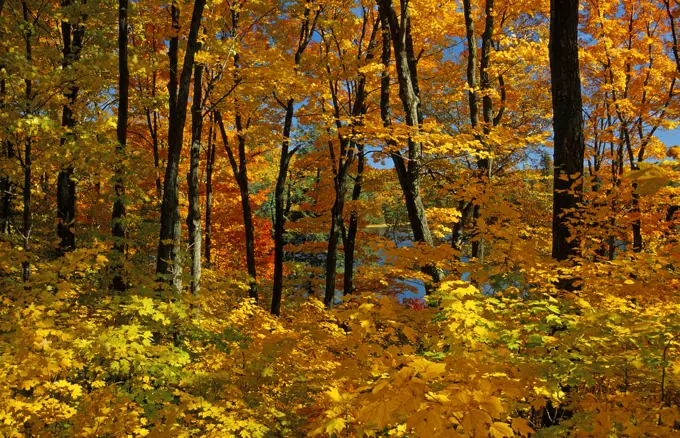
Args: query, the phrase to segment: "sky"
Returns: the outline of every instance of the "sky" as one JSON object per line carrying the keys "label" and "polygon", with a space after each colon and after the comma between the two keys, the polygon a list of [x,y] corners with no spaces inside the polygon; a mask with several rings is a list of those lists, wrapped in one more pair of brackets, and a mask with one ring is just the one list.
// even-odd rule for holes
{"label": "sky", "polygon": [[658,138],[665,143],[668,148],[673,146],[680,145],[680,128],[668,131],[660,131],[656,133],[657,138]]}

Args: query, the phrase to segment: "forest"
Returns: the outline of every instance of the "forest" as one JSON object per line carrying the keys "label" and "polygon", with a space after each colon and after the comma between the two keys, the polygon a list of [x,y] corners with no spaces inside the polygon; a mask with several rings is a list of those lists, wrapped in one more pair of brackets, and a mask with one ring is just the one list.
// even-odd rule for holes
{"label": "forest", "polygon": [[680,0],[0,0],[0,437],[680,437],[680,162],[680,18]]}

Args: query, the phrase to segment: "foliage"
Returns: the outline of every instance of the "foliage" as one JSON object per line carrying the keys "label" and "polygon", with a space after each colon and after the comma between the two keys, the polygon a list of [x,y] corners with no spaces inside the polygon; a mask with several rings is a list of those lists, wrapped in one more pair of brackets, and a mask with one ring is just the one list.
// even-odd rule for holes
{"label": "foliage", "polygon": [[[200,292],[178,291],[154,275],[170,113],[168,44],[175,35],[184,54],[193,2],[130,1],[130,97],[127,147],[123,157],[116,152],[117,2],[0,1],[0,437],[217,437],[336,436],[433,437],[676,436],[680,427],[680,213],[679,145],[665,145],[660,134],[680,124],[678,30],[680,5],[664,0],[583,2],[580,19],[582,84],[585,111],[586,173],[571,177],[584,182],[584,195],[570,226],[581,256],[561,264],[551,258],[553,176],[548,53],[549,1],[470,0],[476,39],[492,20],[486,84],[470,87],[466,73],[470,57],[463,10],[457,2],[395,1],[395,14],[410,13],[423,120],[416,129],[407,125],[394,60],[384,65],[380,53],[388,37],[375,2],[360,0],[210,0],[202,18],[197,63],[203,67],[203,100],[195,117],[202,117],[200,180],[201,210],[210,203],[212,252],[204,261]],[[282,316],[269,313],[274,272],[274,200],[288,101],[296,112],[289,122],[291,157],[283,194],[286,221]],[[418,162],[424,212],[434,244],[413,241],[403,190],[389,161],[411,141],[423,146]],[[354,244],[353,264],[339,256],[335,269],[339,291],[351,270],[354,289],[325,307],[322,300],[333,211],[337,195],[344,196],[339,252]],[[70,167],[77,191],[77,217],[69,226],[77,236],[77,250],[59,251],[55,223],[57,174]],[[117,168],[125,181],[126,233],[119,267],[110,230]],[[85,26],[85,37],[79,59],[63,60],[65,23]],[[243,195],[251,204],[256,280],[247,271]],[[486,101],[498,122],[471,123],[470,94]],[[179,217],[187,217],[187,146],[179,166]],[[189,249],[183,234],[176,263],[184,269],[185,285],[190,284]],[[230,160],[246,162],[249,187],[243,194]],[[315,23],[306,51],[296,56],[305,21]],[[367,90],[363,111],[352,111],[359,86]],[[345,187],[340,191],[337,176],[341,161],[347,163]],[[126,290],[111,290],[112,277],[123,273]],[[441,270],[442,281],[434,285],[423,267]],[[172,5],[180,11],[179,30],[169,23]],[[574,292],[560,288],[565,277],[578,286]],[[68,110],[74,114],[74,127],[61,123]],[[380,117],[383,106],[390,106],[389,124]],[[219,111],[224,123],[224,138],[214,115]],[[255,283],[259,300],[246,297]],[[347,237],[353,220],[357,236]],[[381,82],[392,92],[381,96]]]}

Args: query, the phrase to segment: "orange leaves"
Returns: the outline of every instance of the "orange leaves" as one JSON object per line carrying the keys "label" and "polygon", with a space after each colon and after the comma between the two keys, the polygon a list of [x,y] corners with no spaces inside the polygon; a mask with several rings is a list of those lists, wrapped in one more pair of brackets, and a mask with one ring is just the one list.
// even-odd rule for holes
{"label": "orange leaves", "polygon": [[636,182],[638,185],[636,193],[644,195],[653,195],[668,183],[668,179],[665,174],[664,170],[660,167],[649,163],[639,163],[639,170],[633,170],[625,174],[623,178]]}

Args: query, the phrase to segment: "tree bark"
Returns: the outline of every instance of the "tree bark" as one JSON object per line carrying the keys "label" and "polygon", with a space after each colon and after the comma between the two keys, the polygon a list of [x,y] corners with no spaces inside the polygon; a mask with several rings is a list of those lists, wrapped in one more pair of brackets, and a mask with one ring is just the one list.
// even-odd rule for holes
{"label": "tree bark", "polygon": [[[334,185],[336,197],[331,212],[331,225],[329,233],[329,240],[327,249],[326,268],[326,275],[324,301],[325,306],[330,309],[333,305],[336,287],[337,257],[337,248],[340,237],[343,220],[343,213],[345,201],[346,189],[346,170],[341,169],[334,178]],[[340,163],[339,168],[345,165]]]}
{"label": "tree bark", "polygon": [[[409,220],[415,241],[433,246],[433,242],[421,196],[420,177],[422,154],[422,146],[415,138],[424,119],[420,107],[420,99],[417,75],[417,68],[411,33],[411,27],[408,0],[401,0],[401,17],[398,16],[391,0],[378,0],[381,19],[383,27],[389,29],[389,34],[383,33],[383,40],[388,36],[394,48],[395,59],[400,98],[404,109],[406,125],[414,129],[408,140],[408,155],[406,160],[391,144],[391,155],[405,199]],[[389,76],[385,82],[385,72],[381,85],[381,114],[384,124],[391,125],[389,110]],[[441,281],[441,272],[435,265],[429,264],[422,267],[423,272],[431,276],[434,283]],[[383,63],[389,63],[389,47],[383,43]],[[426,287],[428,293],[431,288]]]}
{"label": "tree bark", "polygon": [[199,176],[198,178],[201,143],[203,119],[202,108],[202,88],[203,64],[196,64],[194,68],[194,84],[192,110],[192,134],[190,156],[190,169],[188,177],[189,191],[189,211],[187,219],[187,223],[189,235],[189,247],[191,255],[191,284],[190,288],[192,294],[196,294],[200,291],[201,268],[201,246],[202,242],[201,227],[201,219],[199,193]]}
{"label": "tree bark", "polygon": [[[156,110],[152,111],[148,108],[146,108],[146,116],[147,124],[151,138],[154,162],[155,178],[157,198],[162,198],[162,185],[160,171],[159,144],[158,131],[158,113]],[[157,73],[155,70],[152,74],[151,97],[155,100],[156,92],[156,81]]]}
{"label": "tree bark", "polygon": [[[279,162],[279,166],[274,195],[274,206],[275,214],[273,227],[274,231],[274,270],[272,294],[271,313],[275,315],[280,315],[283,284],[283,273],[285,218],[285,203],[284,194],[290,161],[297,150],[297,147],[290,149],[290,137],[294,112],[294,98],[288,98],[284,104],[285,111],[282,141]],[[301,58],[313,35],[320,12],[318,9],[312,18],[311,3],[308,3],[304,12],[297,49],[294,58],[294,68],[296,72],[300,64]]]}
{"label": "tree bark", "polygon": [[[24,282],[29,281],[31,274],[30,253],[31,249],[30,242],[30,238],[32,227],[32,219],[31,200],[32,190],[31,186],[32,172],[32,156],[31,139],[29,135],[25,142],[23,170],[24,170],[23,195],[23,250],[25,254],[25,258],[22,264],[22,278]],[[25,39],[26,59],[29,64],[32,63],[32,48],[31,39],[32,35],[31,26],[29,22],[29,10],[26,1],[22,0],[22,4],[23,20],[26,27],[25,34]],[[33,110],[32,105],[33,96],[31,79],[25,79],[26,114],[30,114]]]}
{"label": "tree bark", "polygon": [[[488,150],[488,146],[485,140],[491,131],[492,127],[500,122],[500,118],[494,119],[493,102],[488,92],[491,87],[491,80],[488,72],[490,61],[491,46],[494,29],[494,0],[486,0],[485,5],[485,20],[484,31],[482,35],[481,56],[479,70],[477,68],[477,43],[470,0],[464,0],[464,9],[467,41],[468,47],[467,78],[470,89],[468,96],[471,126],[476,139]],[[477,259],[481,256],[480,252],[483,245],[483,238],[479,231],[479,224],[482,219],[481,206],[476,199],[472,208],[473,225],[475,229],[475,236],[471,245],[471,257]],[[485,178],[489,175],[490,161],[487,157],[477,160],[477,177],[481,185],[485,183]],[[478,132],[479,118],[479,105],[477,91],[478,85],[482,92],[482,116],[483,124],[482,131]],[[478,82],[477,76],[478,70],[480,78]]]}
{"label": "tree bark", "polygon": [[[329,83],[339,144],[339,153],[336,159],[332,143],[328,142],[335,175],[334,180],[335,200],[331,212],[331,223],[327,253],[325,294],[324,303],[327,308],[332,308],[334,300],[336,287],[337,257],[337,249],[341,234],[345,228],[343,219],[349,169],[353,162],[356,150],[355,140],[341,134],[343,127],[340,119],[341,115],[340,104],[338,97],[338,82],[329,79]],[[348,129],[353,132],[356,125],[363,123],[362,118],[367,113],[366,98],[366,76],[360,73],[356,85],[347,89],[355,89],[354,96],[348,95],[351,118]],[[350,291],[352,278],[354,242],[356,235],[357,217],[354,211],[354,218],[355,224],[351,242],[348,247],[348,236],[344,236],[345,260],[351,263],[345,266],[345,273],[349,272]],[[363,62],[367,64],[374,58],[373,52],[378,21],[371,31],[367,48]],[[355,185],[353,192],[357,199],[360,195],[361,185]],[[365,34],[368,21],[364,19],[364,27],[361,34]],[[331,74],[330,65],[326,66],[330,78]],[[363,173],[363,162],[360,169]],[[358,55],[361,59],[361,50]],[[325,50],[329,51],[328,45]],[[346,254],[350,251],[351,255]]]}
{"label": "tree bark", "polygon": [[[0,233],[9,234],[10,229],[11,213],[12,183],[8,175],[0,177]],[[1,151],[3,158],[9,160],[15,157],[12,143],[7,139],[0,144]],[[3,77],[0,81],[0,111],[4,111],[6,103],[6,79]],[[4,0],[0,0],[0,18],[4,9]],[[5,68],[5,63],[0,60],[0,71]],[[0,33],[0,37],[4,36]]]}
{"label": "tree bark", "polygon": [[212,181],[215,158],[215,153],[216,145],[215,136],[216,132],[214,128],[215,120],[214,112],[211,112],[210,117],[210,124],[208,136],[208,144],[206,160],[206,196],[205,219],[205,263],[207,268],[212,267],[212,238],[211,234],[212,216],[213,190],[213,185]]}
{"label": "tree bark", "polygon": [[[344,242],[344,260],[345,268],[343,280],[343,294],[348,295],[354,292],[354,268],[355,260],[356,238],[358,230],[359,220],[359,216],[357,211],[353,209],[350,213],[349,224],[347,231],[347,235]],[[352,201],[358,201],[362,191],[363,175],[365,167],[365,152],[363,144],[357,144],[357,173],[355,179],[352,195]]]}
{"label": "tree bark", "polygon": [[[74,250],[76,246],[75,237],[76,191],[76,183],[73,177],[74,167],[69,164],[59,172],[57,180],[57,232],[60,240],[59,247],[62,254],[66,252]],[[69,20],[62,21],[61,26],[63,45],[62,69],[67,70],[76,61],[80,59],[85,29],[83,22],[86,17],[82,16],[80,22],[73,23]],[[75,136],[73,131],[76,124],[73,110],[80,87],[74,85],[67,88],[64,97],[68,100],[62,109],[62,125],[66,130],[60,141],[61,150],[65,151],[68,147],[67,143],[74,140]],[[71,4],[70,0],[65,0],[61,5],[67,8]]]}
{"label": "tree bark", "polygon": [[193,8],[186,52],[179,82],[177,80],[177,72],[179,32],[179,11],[175,5],[172,6],[172,25],[175,33],[171,39],[169,48],[170,68],[170,81],[168,85],[170,106],[170,112],[168,134],[168,157],[164,179],[163,198],[161,208],[160,229],[156,273],[162,276],[171,275],[171,280],[177,292],[182,291],[181,270],[181,262],[178,255],[181,227],[178,197],[178,172],[183,140],[191,78],[196,53],[199,49],[198,33],[206,0],[195,0]]}
{"label": "tree bark", "polygon": [[[0,177],[0,233],[9,234],[10,230],[11,218],[12,211],[13,185],[9,175]],[[0,145],[1,151],[3,158],[9,161],[14,157],[14,147],[10,140],[5,140]],[[6,103],[6,79],[3,77],[0,81],[0,111],[4,111]],[[0,18],[4,10],[4,0],[0,0]],[[0,60],[0,71],[5,68],[5,63]]]}
{"label": "tree bark", "polygon": [[[13,184],[9,176],[4,176],[0,178],[0,233],[6,234],[10,234],[10,228],[12,212]],[[13,145],[9,140],[2,143],[2,150],[3,158],[9,161],[10,159],[14,158],[14,149]],[[0,86],[4,86],[4,79],[3,82]],[[4,97],[4,88],[2,91]]]}
{"label": "tree bark", "polygon": [[[578,54],[578,44],[579,0],[551,0],[550,39],[549,47],[552,95],[554,139],[554,172],[552,257],[559,261],[564,261],[580,255],[580,243],[572,228],[576,226],[577,214],[576,210],[582,198],[585,144],[584,139],[580,73]],[[562,286],[569,290],[577,289],[573,281],[562,281]]]}
{"label": "tree bark", "polygon": [[124,164],[127,139],[127,129],[129,98],[129,79],[128,56],[128,0],[119,0],[118,32],[119,70],[119,101],[117,117],[117,139],[116,152],[119,162],[116,169],[116,173],[114,182],[116,197],[114,201],[112,212],[112,235],[114,240],[113,263],[114,274],[111,287],[116,291],[121,292],[127,288],[123,275],[123,261],[125,254],[125,245],[126,225],[125,221],[126,211],[125,205]]}
{"label": "tree bark", "polygon": [[[247,175],[246,140],[242,118],[238,109],[236,109],[235,123],[237,131],[238,151],[238,161],[229,145],[225,127],[220,111],[215,111],[215,119],[218,123],[224,146],[227,153],[231,168],[240,191],[245,236],[246,252],[246,261],[249,278],[249,296],[256,301],[258,300],[257,279],[257,275],[254,245],[254,223],[250,200],[248,174]],[[238,64],[238,58],[234,61]]]}

